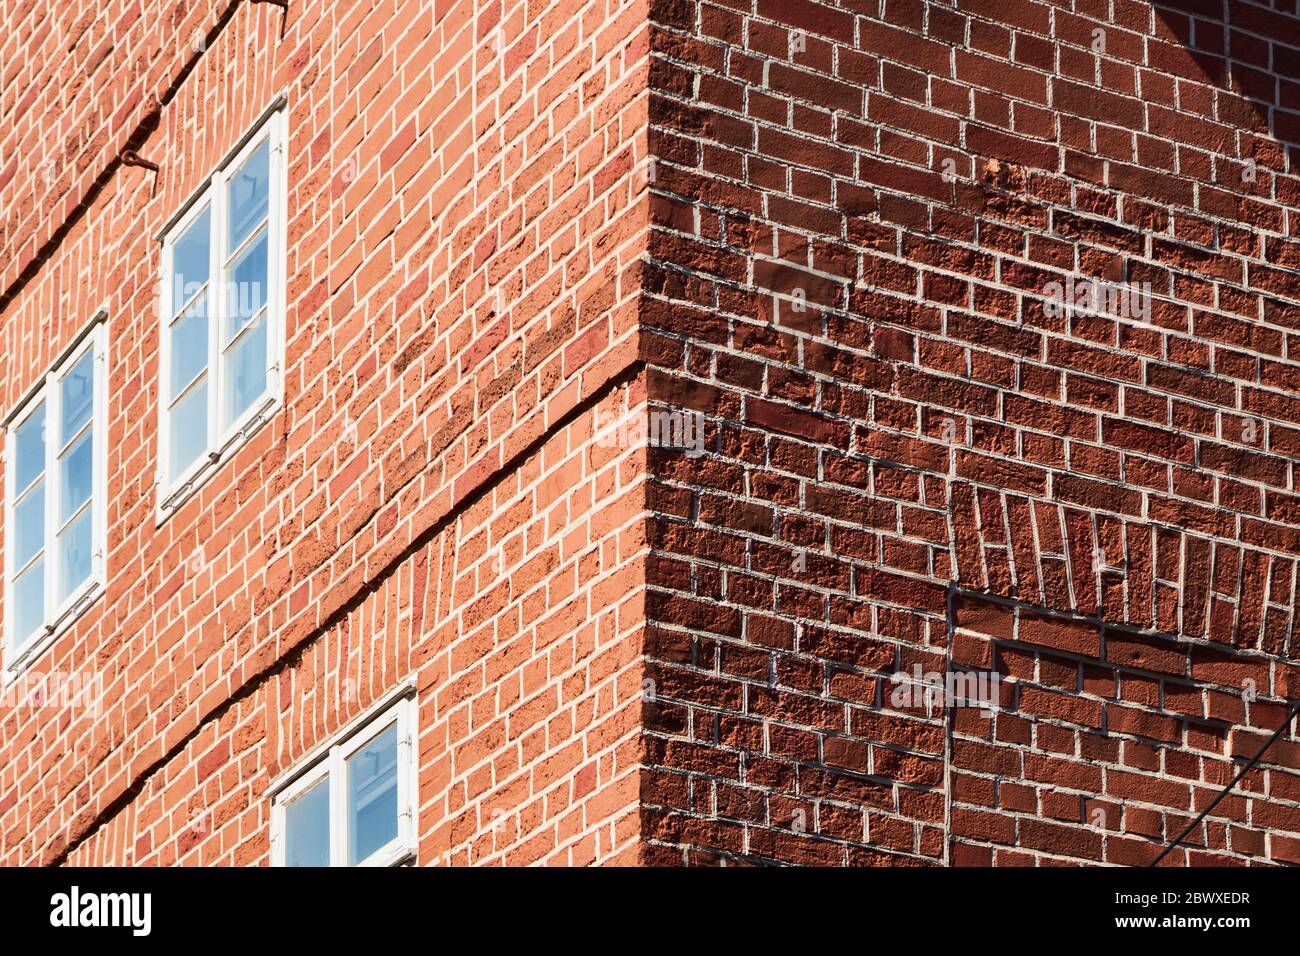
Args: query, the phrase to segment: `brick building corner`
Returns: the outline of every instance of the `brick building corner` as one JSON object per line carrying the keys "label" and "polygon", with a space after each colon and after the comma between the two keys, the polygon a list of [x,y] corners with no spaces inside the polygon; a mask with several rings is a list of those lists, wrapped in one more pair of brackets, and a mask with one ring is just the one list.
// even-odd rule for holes
{"label": "brick building corner", "polygon": [[[582,4],[493,2],[77,3],[56,10],[8,3],[0,49],[0,337],[8,432],[90,328],[103,344],[103,585],[3,662],[10,675],[0,719],[0,860],[8,864],[263,865],[276,861],[277,800],[396,695],[411,703],[409,855],[415,864],[1143,865],[1156,859],[1282,727],[1253,768],[1161,861],[1166,865],[1300,864],[1299,637],[1300,479],[1300,17],[1292,4],[1047,3],[1036,0],[686,0]],[[283,227],[281,357],[269,366],[281,393],[177,492],[159,488],[160,423],[173,401],[160,241],[271,112],[283,126]],[[44,675],[91,677],[94,706],[24,696]],[[952,678],[993,681],[993,701],[952,703]],[[1,534],[8,558],[27,547],[8,516]],[[10,559],[2,598],[10,621],[18,572]],[[6,455],[6,495],[26,480]]]}

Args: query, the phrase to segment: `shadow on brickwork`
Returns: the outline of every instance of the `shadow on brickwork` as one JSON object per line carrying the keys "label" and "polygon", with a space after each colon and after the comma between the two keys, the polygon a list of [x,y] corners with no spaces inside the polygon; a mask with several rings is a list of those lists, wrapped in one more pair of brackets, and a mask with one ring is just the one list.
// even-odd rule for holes
{"label": "shadow on brickwork", "polygon": [[[1261,166],[1279,168],[1280,151],[1286,150],[1294,166],[1300,158],[1300,13],[1234,0],[1229,0],[1226,5],[1204,1],[1154,4],[1157,35],[1180,43],[1188,58],[1184,61],[1159,65],[1182,77],[1206,82],[1220,91],[1215,118],[1240,130],[1277,140],[1280,147],[1257,140],[1243,144],[1241,160],[1252,158]],[[1276,0],[1278,7],[1289,0]]]}

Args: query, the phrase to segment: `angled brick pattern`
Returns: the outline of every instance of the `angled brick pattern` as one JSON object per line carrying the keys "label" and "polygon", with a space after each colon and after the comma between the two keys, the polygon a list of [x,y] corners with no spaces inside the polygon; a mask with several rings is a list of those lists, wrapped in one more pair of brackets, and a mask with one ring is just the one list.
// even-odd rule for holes
{"label": "angled brick pattern", "polygon": [[[1211,644],[1124,629],[964,595],[954,608],[953,665],[993,669],[1006,676],[998,711],[963,708],[953,713],[950,767],[952,862],[958,865],[1050,865],[1077,861],[1143,866],[1192,823],[1284,721],[1288,708],[1265,690],[1281,668],[1296,668],[1262,655],[1230,653]],[[1300,751],[1292,737],[1271,745],[1260,761],[1163,862],[1173,865],[1239,865],[1264,860],[1295,865],[1300,794]]]}

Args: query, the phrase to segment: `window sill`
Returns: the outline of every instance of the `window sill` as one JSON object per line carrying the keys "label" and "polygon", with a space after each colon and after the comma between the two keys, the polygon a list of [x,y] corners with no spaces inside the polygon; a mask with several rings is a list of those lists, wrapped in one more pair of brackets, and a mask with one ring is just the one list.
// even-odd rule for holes
{"label": "window sill", "polygon": [[160,482],[155,518],[155,528],[160,527],[187,502],[243,447],[283,409],[283,400],[278,396],[269,396],[248,412],[229,430],[217,451],[209,451],[174,482],[164,488]]}
{"label": "window sill", "polygon": [[[106,592],[105,582],[97,579],[88,584],[79,598],[73,601],[54,626],[34,640],[11,661],[6,659],[5,667],[0,676],[0,687],[7,687],[15,683],[28,668],[51,648],[53,644],[90,610]],[[6,658],[12,648],[6,645]]]}
{"label": "window sill", "polygon": [[412,866],[416,866],[416,851],[413,846],[400,844],[390,849],[378,851],[365,861],[357,864],[352,868],[394,868]]}

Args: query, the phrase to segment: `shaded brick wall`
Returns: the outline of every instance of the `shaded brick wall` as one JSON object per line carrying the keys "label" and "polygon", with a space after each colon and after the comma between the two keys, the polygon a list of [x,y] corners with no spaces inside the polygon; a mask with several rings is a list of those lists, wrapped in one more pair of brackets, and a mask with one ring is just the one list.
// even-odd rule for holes
{"label": "shaded brick wall", "polygon": [[[1271,671],[1280,670],[1269,655],[1242,653],[1098,623],[1095,619],[1062,616],[966,597],[957,602],[952,660],[957,664],[996,669],[1012,681],[1004,689],[1005,709],[986,715],[976,708],[960,709],[953,721],[949,762],[951,858],[956,865],[1028,865],[1062,859],[1142,866],[1153,858],[1153,841],[1169,841],[1181,833],[1285,719],[1287,709],[1268,697],[1296,695],[1297,685],[1249,699],[1242,686],[1269,688]],[[1259,859],[1297,864],[1296,803],[1300,801],[1300,751],[1292,737],[1271,745],[1263,759],[1187,838],[1186,862],[1192,865],[1244,863]]]}
{"label": "shaded brick wall", "polygon": [[[708,455],[695,461],[652,450],[648,670],[659,691],[647,714],[645,821],[648,857],[663,863],[774,862],[852,864],[1147,862],[1198,813],[1289,713],[1283,699],[1296,697],[1296,473],[1300,308],[1294,155],[1300,111],[1300,22],[1293,8],[1236,2],[1169,8],[1146,4],[890,0],[695,2],[655,3],[650,137],[657,164],[646,321],[651,399],[706,414]],[[1296,862],[1300,771],[1294,728],[1166,863]],[[995,666],[1006,678],[999,714],[894,705],[895,673]],[[1044,306],[1052,282],[1150,283],[1149,307],[1115,315],[1063,315]]]}

